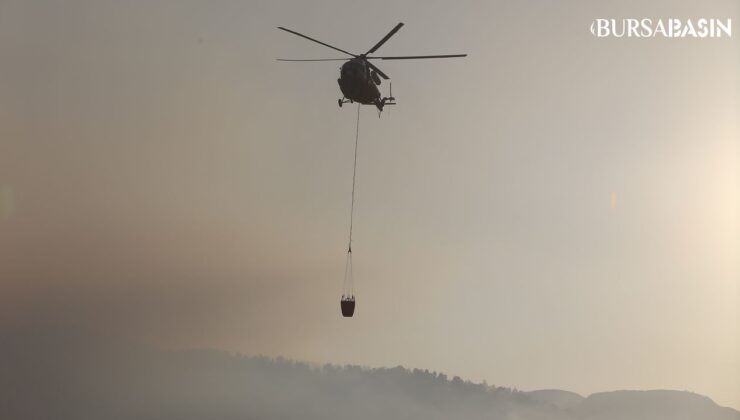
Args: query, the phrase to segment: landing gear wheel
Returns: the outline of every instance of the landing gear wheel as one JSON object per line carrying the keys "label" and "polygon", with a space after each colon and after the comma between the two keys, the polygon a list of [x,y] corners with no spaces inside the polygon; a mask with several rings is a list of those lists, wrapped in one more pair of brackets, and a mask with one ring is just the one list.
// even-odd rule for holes
{"label": "landing gear wheel", "polygon": [[338,106],[341,108],[343,104],[343,103],[342,99],[338,99]]}

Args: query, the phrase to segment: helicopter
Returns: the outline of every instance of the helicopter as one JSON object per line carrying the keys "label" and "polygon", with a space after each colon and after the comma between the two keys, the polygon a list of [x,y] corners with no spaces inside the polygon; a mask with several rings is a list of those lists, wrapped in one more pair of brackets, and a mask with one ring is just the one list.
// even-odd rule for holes
{"label": "helicopter", "polygon": [[381,78],[387,80],[391,79],[387,75],[369,60],[400,60],[467,57],[467,54],[426,55],[414,56],[368,56],[375,52],[405,24],[399,22],[390,32],[364,54],[354,54],[284,27],[277,28],[309,40],[348,55],[353,58],[292,59],[276,59],[280,61],[347,61],[341,67],[338,82],[343,97],[338,99],[339,108],[345,103],[352,103],[356,102],[366,105],[375,105],[380,113],[386,105],[396,105],[395,99],[392,95],[392,86],[389,97],[382,97],[378,87],[381,83]]}

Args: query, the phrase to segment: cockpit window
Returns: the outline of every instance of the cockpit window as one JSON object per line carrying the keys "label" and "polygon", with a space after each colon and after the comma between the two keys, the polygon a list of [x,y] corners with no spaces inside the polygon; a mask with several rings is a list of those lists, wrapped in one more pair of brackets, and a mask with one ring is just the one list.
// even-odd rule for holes
{"label": "cockpit window", "polygon": [[350,77],[357,77],[362,75],[363,65],[354,61],[350,61],[342,66],[342,75]]}

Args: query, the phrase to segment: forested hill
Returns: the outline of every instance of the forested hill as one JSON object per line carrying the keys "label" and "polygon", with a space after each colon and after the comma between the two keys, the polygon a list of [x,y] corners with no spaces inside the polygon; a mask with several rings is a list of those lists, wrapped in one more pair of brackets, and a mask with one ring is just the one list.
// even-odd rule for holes
{"label": "forested hill", "polygon": [[111,419],[147,418],[152,419],[300,419],[304,420],[451,419],[572,419],[595,420],[637,419],[666,420],[690,419],[713,420],[740,420],[740,412],[720,407],[706,397],[687,392],[669,391],[622,391],[595,394],[585,398],[570,392],[554,390],[523,392],[504,387],[473,383],[427,370],[392,368],[368,369],[355,366],[317,366],[280,359],[241,356],[219,351],[115,351],[87,352],[80,357],[67,353],[53,357],[55,349],[43,348],[21,352],[7,346],[2,351],[6,363],[0,376],[0,418]]}

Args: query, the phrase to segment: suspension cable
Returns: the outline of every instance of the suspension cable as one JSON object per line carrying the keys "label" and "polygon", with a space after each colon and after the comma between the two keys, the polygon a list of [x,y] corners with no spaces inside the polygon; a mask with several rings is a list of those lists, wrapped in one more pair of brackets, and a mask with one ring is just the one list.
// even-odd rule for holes
{"label": "suspension cable", "polygon": [[351,246],[352,244],[353,218],[355,195],[355,183],[356,175],[357,159],[357,155],[359,132],[360,108],[361,105],[358,102],[357,111],[356,136],[355,142],[353,171],[351,204],[350,223],[349,234],[348,253],[352,252]]}

